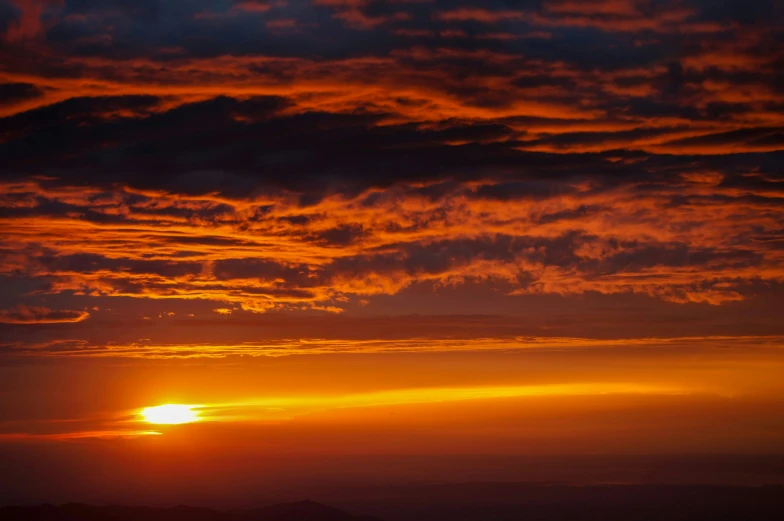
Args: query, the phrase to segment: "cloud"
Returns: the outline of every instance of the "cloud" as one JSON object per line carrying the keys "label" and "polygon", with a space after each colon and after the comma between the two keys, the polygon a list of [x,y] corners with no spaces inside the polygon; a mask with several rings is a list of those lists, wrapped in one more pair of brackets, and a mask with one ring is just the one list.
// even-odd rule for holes
{"label": "cloud", "polygon": [[40,324],[73,323],[80,322],[89,318],[90,314],[85,311],[61,310],[54,310],[43,307],[34,307],[19,305],[15,308],[10,310],[0,310],[0,323],[7,324]]}
{"label": "cloud", "polygon": [[[778,183],[775,177],[725,175],[695,161],[692,174],[678,170],[670,175],[665,162],[637,181],[574,175],[559,182],[542,179],[433,182],[421,184],[401,181],[382,189],[381,181],[346,177],[343,186],[358,185],[347,192],[329,194],[335,188],[293,185],[259,186],[258,197],[228,199],[216,194],[194,194],[194,184],[178,195],[134,189],[69,189],[47,180],[6,186],[4,213],[7,246],[0,272],[48,281],[39,293],[166,299],[205,299],[259,311],[278,309],[340,309],[361,298],[397,294],[414,284],[453,285],[479,283],[513,295],[641,294],[676,302],[728,303],[753,296],[760,284],[782,282]],[[709,223],[694,216],[705,211],[715,216]],[[61,224],[68,223],[68,242],[62,242]]]}
{"label": "cloud", "polygon": [[[277,357],[301,355],[394,353],[446,353],[494,351],[519,351],[539,350],[543,352],[577,353],[589,349],[631,352],[655,349],[659,352],[673,352],[684,349],[691,353],[723,349],[744,352],[781,346],[784,339],[781,335],[765,336],[699,336],[664,338],[617,338],[607,339],[547,336],[459,338],[436,338],[362,339],[340,338],[330,339],[308,338],[232,343],[170,343],[162,344],[143,342],[102,345],[86,342],[55,342],[39,344],[34,346],[24,345],[6,346],[6,354],[28,358],[53,357],[107,357],[162,359],[214,359],[239,356],[250,357]],[[233,313],[228,309],[215,309],[215,313],[226,316]]]}
{"label": "cloud", "polygon": [[32,298],[90,299],[208,302],[211,309],[303,312],[352,310],[392,298],[403,302],[408,289],[478,288],[512,297],[640,297],[669,303],[729,306],[778,290],[784,277],[781,243],[784,86],[776,20],[782,14],[773,1],[746,8],[737,2],[600,0],[591,1],[435,1],[189,2],[160,15],[157,2],[49,3],[41,10],[20,1],[0,13],[3,30],[0,123],[0,218],[5,230],[0,246],[0,275],[13,280]]}

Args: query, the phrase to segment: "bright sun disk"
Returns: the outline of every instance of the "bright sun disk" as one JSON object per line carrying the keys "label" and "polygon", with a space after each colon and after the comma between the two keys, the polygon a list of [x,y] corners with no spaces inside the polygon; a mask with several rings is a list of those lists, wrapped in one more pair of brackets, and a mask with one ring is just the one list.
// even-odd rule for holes
{"label": "bright sun disk", "polygon": [[195,410],[193,405],[168,404],[160,406],[143,408],[140,413],[144,420],[149,423],[156,424],[167,424],[172,425],[196,422],[200,420],[199,412]]}

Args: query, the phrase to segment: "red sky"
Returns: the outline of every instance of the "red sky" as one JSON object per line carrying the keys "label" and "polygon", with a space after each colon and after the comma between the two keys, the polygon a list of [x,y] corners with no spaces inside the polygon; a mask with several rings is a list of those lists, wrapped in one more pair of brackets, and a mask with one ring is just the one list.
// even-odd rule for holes
{"label": "red sky", "polygon": [[[62,487],[76,467],[62,455],[72,453],[141,482],[170,454],[179,454],[172,476],[188,485],[192,459],[262,462],[281,457],[488,455],[780,453],[784,450],[782,359],[784,288],[784,97],[781,6],[775,1],[642,0],[534,1],[359,0],[168,2],[114,0],[97,4],[64,0],[0,1],[0,430],[0,453],[18,455],[5,474],[19,498],[41,494],[19,469],[38,466]],[[165,404],[189,405],[199,421],[172,427],[145,422],[141,410]],[[258,475],[215,463],[213,467],[248,483]],[[139,457],[153,466],[135,470]],[[382,480],[384,465],[370,466]]]}

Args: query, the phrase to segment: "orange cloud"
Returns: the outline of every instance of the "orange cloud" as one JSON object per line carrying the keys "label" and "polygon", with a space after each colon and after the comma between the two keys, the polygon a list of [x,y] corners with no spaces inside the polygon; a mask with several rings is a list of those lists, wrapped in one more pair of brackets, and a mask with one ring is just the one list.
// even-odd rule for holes
{"label": "orange cloud", "polygon": [[[4,256],[2,271],[50,280],[47,292],[163,299],[205,299],[259,311],[278,309],[341,309],[344,302],[363,297],[394,294],[416,283],[451,285],[480,281],[503,288],[510,294],[640,293],[675,302],[723,303],[742,300],[756,281],[782,281],[782,254],[771,241],[737,241],[750,233],[775,238],[780,228],[779,183],[764,181],[737,187],[715,185],[723,177],[716,172],[699,172],[670,186],[633,186],[599,191],[589,185],[527,182],[485,182],[453,187],[436,200],[420,196],[416,187],[401,187],[383,192],[368,190],[353,197],[331,196],[305,209],[290,200],[217,202],[206,198],[116,191],[102,198],[91,192],[43,189],[37,184],[6,186],[6,197],[16,213],[3,218],[6,245],[17,250]],[[63,214],[50,214],[38,196],[61,206]],[[696,218],[705,211],[714,216],[709,223]],[[259,205],[266,206],[263,220],[256,217]]]}
{"label": "orange cloud", "polygon": [[637,349],[714,349],[718,347],[745,350],[760,348],[778,349],[784,345],[784,336],[715,336],[659,338],[634,338],[606,339],[544,336],[540,337],[436,338],[438,337],[370,340],[302,338],[297,340],[273,340],[265,342],[241,342],[233,344],[210,343],[166,344],[156,344],[145,342],[129,344],[93,345],[86,342],[55,342],[33,346],[22,346],[14,348],[14,354],[26,357],[86,357],[105,358],[110,357],[152,359],[216,359],[239,356],[254,357],[280,357],[302,355],[404,353],[444,353],[498,351],[534,350],[559,352],[564,351],[576,352],[593,349],[613,349],[624,352]]}

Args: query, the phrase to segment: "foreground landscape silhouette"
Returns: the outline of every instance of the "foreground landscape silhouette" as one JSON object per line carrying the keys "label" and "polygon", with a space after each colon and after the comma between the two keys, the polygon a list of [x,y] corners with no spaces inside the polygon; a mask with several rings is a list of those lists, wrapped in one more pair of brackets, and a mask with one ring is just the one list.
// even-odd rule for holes
{"label": "foreground landscape silhouette", "polygon": [[780,521],[784,506],[784,486],[774,485],[760,487],[620,485],[575,486],[515,483],[465,483],[389,488],[361,497],[335,499],[345,510],[309,500],[277,504],[252,509],[226,510],[180,506],[169,508],[114,506],[94,506],[82,504],[23,506],[11,506],[0,509],[0,517],[7,521],[334,521],[559,521],[577,520],[630,521]]}
{"label": "foreground landscape silhouette", "polygon": [[68,504],[60,506],[47,505],[28,507],[4,507],[0,513],[4,519],[23,521],[76,521],[81,520],[104,521],[133,521],[137,520],[160,521],[334,521],[381,521],[373,517],[355,516],[335,508],[311,501],[302,501],[275,505],[257,509],[223,512],[211,509],[183,506],[171,508],[131,507],[119,506],[94,506],[82,504]]}

